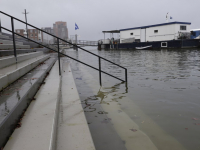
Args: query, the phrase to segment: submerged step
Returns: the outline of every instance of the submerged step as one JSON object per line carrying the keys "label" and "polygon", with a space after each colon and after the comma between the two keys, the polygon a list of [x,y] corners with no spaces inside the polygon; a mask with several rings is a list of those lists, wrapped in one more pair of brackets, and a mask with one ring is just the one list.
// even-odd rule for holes
{"label": "submerged step", "polygon": [[8,67],[2,68],[0,70],[0,90],[1,90],[16,80],[20,77],[22,76],[34,68],[40,63],[44,61],[50,57],[50,55],[43,55],[45,56],[41,56],[28,60],[26,60],[22,62],[12,65]]}
{"label": "submerged step", "polygon": [[[17,55],[17,61],[18,63],[28,59],[43,55],[43,52],[32,52],[34,53],[30,53]],[[3,68],[16,63],[16,60],[14,56],[7,56],[9,57],[4,57],[0,58],[0,68]]]}
{"label": "submerged step", "polygon": [[14,129],[18,130],[17,128],[21,126],[21,122],[17,123],[24,112],[24,110],[28,107],[29,103],[33,100],[33,97],[36,93],[40,87],[48,73],[51,68],[55,62],[56,58],[50,58],[22,77],[11,85],[7,87],[4,91],[0,92],[0,100],[1,98],[0,105],[0,147],[4,146],[8,139],[12,139],[12,136],[10,137]]}

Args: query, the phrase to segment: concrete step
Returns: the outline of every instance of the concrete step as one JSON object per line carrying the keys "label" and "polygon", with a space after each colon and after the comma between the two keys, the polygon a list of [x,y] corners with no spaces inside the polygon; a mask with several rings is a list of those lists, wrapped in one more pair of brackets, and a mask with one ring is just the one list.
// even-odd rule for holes
{"label": "concrete step", "polygon": [[[44,62],[12,84],[7,87],[4,91],[0,92],[0,100],[1,98],[0,105],[0,145],[1,149],[5,145],[8,140],[8,139],[12,140],[12,137],[10,137],[14,130],[16,131],[21,125],[20,121],[23,116],[24,112],[29,105],[31,101],[34,103],[33,98],[40,87],[42,88],[44,84],[44,79],[45,79],[56,60],[56,58],[51,57],[51,58],[45,61]],[[36,126],[32,128],[37,128],[37,124],[34,124]],[[53,89],[56,86],[52,86]],[[48,91],[50,94],[52,96],[50,91]],[[42,114],[43,117],[46,114]],[[39,109],[42,111],[43,108]],[[20,136],[22,139],[23,137]],[[30,131],[32,130],[31,128]],[[11,148],[14,149],[16,148]]]}
{"label": "concrete step", "polygon": [[95,148],[89,129],[81,103],[81,101],[75,84],[72,72],[70,66],[70,64],[64,61],[63,66],[61,90],[61,97],[58,114],[59,118],[58,120],[57,135],[55,145],[57,150],[65,150],[67,149],[72,150],[95,150]]}
{"label": "concrete step", "polygon": [[[18,63],[23,61],[29,59],[39,56],[43,55],[43,52],[39,51],[41,52],[35,52],[24,54],[17,55],[17,61]],[[0,69],[11,65],[16,63],[16,60],[14,56],[9,56],[5,57],[1,57],[0,60]]]}
{"label": "concrete step", "polygon": [[4,150],[17,150],[26,149],[33,150],[37,149],[42,150],[67,150],[65,149],[74,150],[95,150],[95,149],[84,113],[82,108],[80,99],[75,85],[71,69],[68,63],[63,63],[62,77],[59,77],[58,72],[59,71],[58,62],[57,62],[52,69],[49,75],[45,81],[45,85],[41,87],[35,97],[37,100],[32,102],[26,112],[21,122],[22,126],[13,133],[5,147]]}
{"label": "concrete step", "polygon": [[37,57],[27,60],[24,61],[16,64],[10,65],[12,66],[5,67],[0,69],[0,90],[1,90],[6,87],[13,82],[31,70],[36,67],[36,66],[50,57],[50,55],[44,55]]}
{"label": "concrete step", "polygon": [[[17,54],[21,54],[33,52],[39,51],[43,51],[43,53],[48,53],[49,51],[49,49],[45,48],[35,48],[33,49],[18,49],[16,50]],[[14,55],[14,50],[0,50],[0,57],[12,55]]]}
{"label": "concrete step", "polygon": [[50,146],[51,142],[53,125],[54,121],[54,117],[58,96],[60,83],[59,70],[58,63],[57,61],[50,72],[49,76],[45,79],[45,83],[40,89],[37,93],[35,97],[36,100],[31,102],[21,122],[22,126],[14,131],[9,140],[4,148],[4,150],[36,150],[34,149],[41,150],[48,150]]}
{"label": "concrete step", "polygon": [[[0,50],[11,49],[13,49],[13,44],[0,44]],[[20,49],[27,49],[31,47],[28,45],[17,45],[16,43],[16,48],[18,49],[22,48]]]}
{"label": "concrete step", "polygon": [[[13,44],[13,41],[11,40],[4,40],[0,39],[0,44]],[[23,42],[17,42],[16,40],[16,44],[19,45],[23,45]]]}
{"label": "concrete step", "polygon": [[1,32],[0,35],[0,39],[9,39],[9,36],[5,35],[4,36]]}

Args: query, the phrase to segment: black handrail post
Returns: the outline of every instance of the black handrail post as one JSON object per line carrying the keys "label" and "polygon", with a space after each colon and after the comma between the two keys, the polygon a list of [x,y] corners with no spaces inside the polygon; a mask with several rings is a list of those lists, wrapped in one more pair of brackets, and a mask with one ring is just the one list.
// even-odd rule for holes
{"label": "black handrail post", "polygon": [[101,58],[99,57],[98,56],[99,60],[99,76],[100,86],[102,86],[101,75]]}
{"label": "black handrail post", "polygon": [[14,55],[16,59],[16,64],[17,62],[17,55],[16,50],[15,37],[14,28],[14,24],[13,17],[11,17],[11,21],[12,29],[13,43],[14,53]]}
{"label": "black handrail post", "polygon": [[58,57],[59,67],[59,75],[61,75],[61,71],[60,62],[60,58],[59,45],[59,39],[57,37],[57,42],[58,50],[57,48],[58,53]]}
{"label": "black handrail post", "polygon": [[127,79],[127,69],[125,67],[125,77],[126,87],[128,82]]}
{"label": "black handrail post", "polygon": [[0,32],[2,32],[1,25],[1,18],[0,21]]}

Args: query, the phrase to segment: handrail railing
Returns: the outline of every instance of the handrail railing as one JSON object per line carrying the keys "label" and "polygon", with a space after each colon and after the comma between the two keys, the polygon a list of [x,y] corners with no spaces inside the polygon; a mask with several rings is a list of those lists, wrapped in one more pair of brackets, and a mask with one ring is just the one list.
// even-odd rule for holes
{"label": "handrail railing", "polygon": [[[59,73],[61,76],[60,63],[60,54],[76,61],[92,68],[98,71],[99,71],[99,77],[100,85],[102,85],[101,78],[101,73],[107,74],[108,75],[119,80],[127,83],[127,70],[126,68],[119,65],[98,55],[95,54],[78,46],[58,37],[40,29],[19,19],[5,13],[1,11],[0,12],[1,13],[11,18],[11,21],[12,31],[6,28],[1,26],[1,23],[0,26],[0,31],[1,29],[1,28],[7,31],[12,33],[13,37],[13,41],[14,53],[16,60],[17,63],[17,57],[15,41],[15,35],[17,35],[26,39],[28,39],[28,40],[38,44],[49,49],[58,53],[59,67]],[[16,20],[27,25],[32,27],[42,32],[52,36],[57,39],[57,43],[58,51],[55,50],[40,43],[14,32],[14,20]],[[69,44],[74,46],[78,48],[95,56],[98,57],[99,63],[99,69],[96,68],[83,62],[76,59],[65,54],[60,52],[59,49],[59,41],[62,41]],[[102,59],[115,65],[119,67],[124,69],[125,71],[125,81],[104,71],[101,70],[101,59]]]}

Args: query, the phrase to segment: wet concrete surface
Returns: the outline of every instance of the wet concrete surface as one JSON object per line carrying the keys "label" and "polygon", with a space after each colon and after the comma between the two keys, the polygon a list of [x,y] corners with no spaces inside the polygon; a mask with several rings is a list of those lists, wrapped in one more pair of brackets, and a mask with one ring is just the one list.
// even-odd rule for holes
{"label": "wet concrete surface", "polygon": [[[124,84],[119,84],[118,86],[119,81],[102,74],[103,86],[105,87],[100,91],[106,95],[102,97],[90,87],[88,83],[94,84],[92,80],[83,73],[80,68],[78,63],[71,61],[74,76],[86,116],[95,145],[97,150],[106,149],[127,149],[125,141],[123,141],[114,127],[114,122],[105,111],[100,103],[100,102],[109,103],[107,97],[112,96],[111,103],[117,103],[121,106],[117,113],[116,111],[116,116],[122,112],[127,114],[151,140],[158,149],[179,149],[198,150],[200,147],[200,135],[198,134],[200,130],[200,77],[200,50],[198,49],[186,50],[188,49],[150,51],[152,50],[139,51],[127,50],[107,50],[98,51],[93,48],[87,48],[97,54],[127,68],[128,70],[128,89],[125,88]],[[98,59],[89,54],[79,51],[79,52],[67,50],[67,54],[74,57],[95,67],[98,67]],[[124,78],[124,72],[121,68],[116,67],[109,63],[102,61],[102,69],[110,73],[119,77]],[[98,84],[98,72],[85,66],[85,71],[92,75]],[[132,128],[131,132],[135,131],[137,133],[136,129]],[[113,85],[116,85],[113,92]]]}
{"label": "wet concrete surface", "polygon": [[0,92],[0,124],[1,124],[3,120],[7,117],[9,113],[16,105],[27,92],[30,88],[37,80],[40,76],[48,67],[54,58],[51,58],[46,61],[37,66],[37,67],[29,72],[13,83]]}

